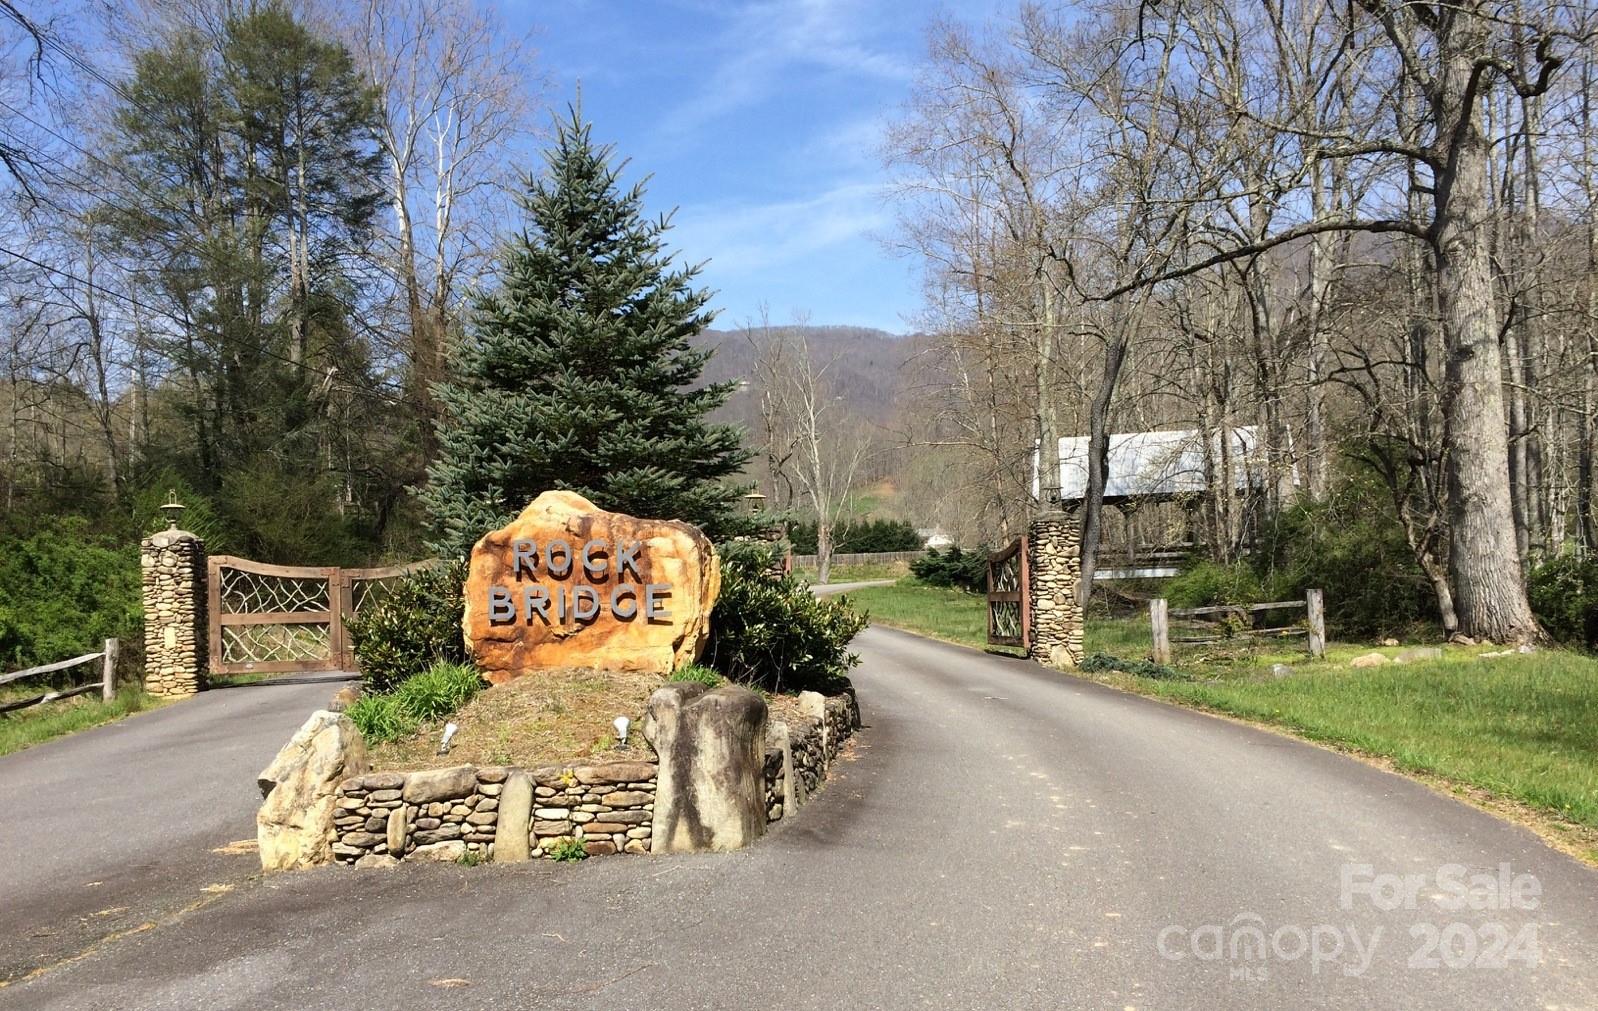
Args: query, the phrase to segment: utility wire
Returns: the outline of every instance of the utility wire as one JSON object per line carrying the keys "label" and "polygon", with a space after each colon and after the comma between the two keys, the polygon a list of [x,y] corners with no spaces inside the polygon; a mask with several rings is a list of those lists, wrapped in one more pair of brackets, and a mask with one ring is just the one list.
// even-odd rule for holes
{"label": "utility wire", "polygon": [[[42,262],[26,255],[0,246],[0,255],[5,255],[56,275],[63,277],[92,290],[112,297],[157,316],[165,316],[165,313],[127,294],[86,279],[71,271]],[[351,385],[335,379],[347,391],[380,400],[393,406],[408,407],[408,402],[366,387]],[[266,356],[298,368],[305,368],[305,363],[297,362],[266,347],[234,340]],[[214,338],[228,340],[215,330],[207,332]]]}
{"label": "utility wire", "polygon": [[[0,99],[0,107],[37,126],[114,175],[119,175],[111,164],[75,142]],[[52,154],[48,159],[54,167],[50,171],[59,178],[66,179],[62,171],[71,171],[79,180],[74,184],[86,192],[105,188],[102,184],[89,179]],[[404,281],[379,261],[366,260],[361,263],[393,283],[402,285]],[[111,289],[94,284],[95,288],[159,316],[169,315]],[[163,244],[169,253],[176,252],[198,253],[202,251],[197,241],[191,240]],[[197,228],[202,222],[187,208],[166,203],[167,207],[188,218]],[[119,176],[123,181],[135,186],[149,199],[162,203],[160,196],[145,189],[129,176]],[[377,335],[378,331],[352,311],[348,318],[370,335]],[[66,276],[72,276],[82,284],[93,284],[48,265],[41,265],[42,269],[51,270]],[[280,358],[267,348],[245,343],[264,354]],[[149,273],[153,268],[127,268],[134,273]],[[37,266],[37,262],[17,254],[10,254]]]}

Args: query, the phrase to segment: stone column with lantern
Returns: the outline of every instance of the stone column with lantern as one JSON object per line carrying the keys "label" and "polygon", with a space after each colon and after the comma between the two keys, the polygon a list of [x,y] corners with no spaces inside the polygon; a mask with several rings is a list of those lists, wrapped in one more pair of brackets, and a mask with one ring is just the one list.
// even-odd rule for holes
{"label": "stone column with lantern", "polygon": [[161,508],[169,528],[141,540],[142,597],[144,614],[145,688],[150,694],[167,697],[186,697],[204,689],[208,659],[207,612],[207,559],[202,538],[179,528],[179,519],[185,507],[177,501],[175,491]]}
{"label": "stone column with lantern", "polygon": [[[779,580],[792,572],[792,546],[787,539],[787,531],[781,523],[773,521],[770,526],[752,536],[734,538],[740,540],[764,541],[774,546],[771,564],[765,574],[772,579]],[[765,508],[766,496],[755,489],[741,497],[744,514],[754,517],[767,517]]]}

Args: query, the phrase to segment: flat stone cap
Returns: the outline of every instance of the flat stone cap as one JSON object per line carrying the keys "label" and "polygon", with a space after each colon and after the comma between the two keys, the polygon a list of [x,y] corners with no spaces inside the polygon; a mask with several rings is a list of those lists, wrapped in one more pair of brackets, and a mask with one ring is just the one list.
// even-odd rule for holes
{"label": "flat stone cap", "polygon": [[168,529],[153,534],[143,540],[146,546],[154,548],[166,548],[180,543],[193,542],[197,543],[202,540],[196,534],[180,529]]}

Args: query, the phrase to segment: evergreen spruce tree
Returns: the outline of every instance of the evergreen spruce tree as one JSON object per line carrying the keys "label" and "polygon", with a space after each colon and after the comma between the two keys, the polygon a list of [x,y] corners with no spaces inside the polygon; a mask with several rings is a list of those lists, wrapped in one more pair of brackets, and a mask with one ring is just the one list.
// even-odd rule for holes
{"label": "evergreen spruce tree", "polygon": [[710,324],[709,291],[691,287],[699,268],[675,266],[662,244],[669,220],[644,218],[642,185],[621,190],[611,148],[594,146],[588,126],[576,111],[559,128],[545,171],[519,200],[529,219],[501,258],[497,287],[479,300],[469,332],[451,348],[446,379],[434,389],[444,412],[438,429],[439,453],[420,496],[431,517],[431,548],[446,557],[465,555],[480,535],[503,524],[545,489],[576,490],[602,508],[645,517],[682,519],[700,525],[712,539],[738,532],[740,488],[728,482],[748,459],[737,429],[706,420],[730,396],[734,383],[697,385],[709,352],[691,348],[689,339]]}

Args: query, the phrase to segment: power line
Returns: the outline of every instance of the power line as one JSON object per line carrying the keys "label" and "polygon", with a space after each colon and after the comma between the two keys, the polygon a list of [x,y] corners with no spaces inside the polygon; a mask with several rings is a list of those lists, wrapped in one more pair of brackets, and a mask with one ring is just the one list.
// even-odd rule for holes
{"label": "power line", "polygon": [[[189,220],[199,230],[206,223],[190,209],[171,202],[158,193],[149,190],[135,177],[125,174],[116,166],[78,143],[1,99],[0,107],[42,130],[104,169],[114,177],[132,186],[141,194],[165,209],[171,210]],[[397,285],[405,285],[405,279],[378,260],[364,260],[376,272]],[[110,188],[103,183],[88,179],[76,171],[80,181],[75,184],[82,190],[93,192]],[[180,242],[171,244],[169,248],[195,252],[198,245],[192,239],[189,243]],[[58,170],[68,168],[67,164],[58,157],[49,154],[48,159]],[[180,184],[163,176],[164,181],[173,186]]]}
{"label": "power line", "polygon": [[[189,220],[198,232],[206,224],[189,209],[163,200],[161,196],[146,189],[133,178],[119,173],[113,165],[69,138],[0,99],[0,106],[45,131],[118,178],[134,186],[149,199],[165,206]],[[63,170],[78,176],[75,184],[80,190],[89,191],[108,188],[85,176],[58,157],[51,155],[47,158],[53,167],[48,171],[64,180]],[[403,286],[406,282],[377,259],[361,259],[360,264],[392,283]],[[180,240],[161,244],[169,252],[204,253],[197,239]],[[377,335],[379,330],[361,319],[358,313],[351,312],[347,320],[369,335]],[[144,273],[151,270],[129,267],[131,273]],[[267,348],[257,348],[264,353],[272,354]],[[120,297],[119,292],[101,288]],[[151,309],[159,315],[167,314]]]}
{"label": "power line", "polygon": [[[82,277],[71,271],[42,262],[28,256],[0,246],[0,253],[43,270],[68,279],[87,288],[120,300],[134,307],[157,316],[165,316],[164,312],[122,292],[104,286]],[[359,394],[385,402],[392,406],[410,407],[406,401],[363,387],[339,383],[347,392]],[[240,341],[236,341],[263,355],[298,368],[305,368],[304,364],[262,346]],[[215,330],[207,332],[214,338],[226,339]],[[329,377],[331,382],[341,382]]]}
{"label": "power line", "polygon": [[[44,131],[107,171],[111,176],[131,185],[156,205],[170,210],[187,219],[198,233],[205,230],[206,222],[181,204],[175,204],[147,188],[136,178],[125,174],[103,158],[53,128],[0,99],[0,107]],[[408,282],[379,258],[361,258],[360,265],[398,287],[408,287]],[[71,171],[80,179],[76,184],[80,190],[91,192],[110,188],[102,183],[91,180],[56,156],[51,155],[47,158],[54,167],[53,172],[59,176],[62,169]],[[168,253],[179,251],[198,254],[204,253],[197,239],[180,239],[162,244]],[[381,336],[379,330],[352,311],[347,320],[369,336]],[[127,268],[136,273],[142,272],[136,268]],[[170,185],[179,185],[167,178]]]}

